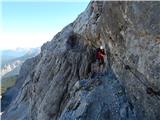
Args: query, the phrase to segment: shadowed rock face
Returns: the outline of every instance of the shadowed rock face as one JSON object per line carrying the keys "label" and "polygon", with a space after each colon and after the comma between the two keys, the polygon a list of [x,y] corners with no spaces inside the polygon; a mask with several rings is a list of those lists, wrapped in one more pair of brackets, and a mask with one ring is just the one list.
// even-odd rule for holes
{"label": "shadowed rock face", "polygon": [[[91,1],[86,10],[72,23],[67,26],[53,38],[53,40],[44,44],[41,48],[41,52],[37,58],[38,62],[33,59],[34,66],[28,74],[16,98],[2,117],[6,120],[89,120],[156,120],[160,119],[159,111],[160,109],[160,95],[159,91],[160,81],[160,44],[159,46],[160,38],[159,34],[160,32],[160,2],[117,2]],[[105,73],[92,75],[93,71],[92,67],[95,63],[95,50],[100,44],[104,45],[107,53]]]}

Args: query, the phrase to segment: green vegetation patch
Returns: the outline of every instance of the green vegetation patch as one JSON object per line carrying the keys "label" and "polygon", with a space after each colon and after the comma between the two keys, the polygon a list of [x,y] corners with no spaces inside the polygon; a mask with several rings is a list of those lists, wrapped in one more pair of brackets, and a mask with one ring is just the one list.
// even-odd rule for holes
{"label": "green vegetation patch", "polygon": [[14,85],[15,85],[17,78],[18,75],[15,75],[10,77],[4,78],[2,78],[1,83],[0,95],[1,94],[3,94],[8,88],[13,86]]}

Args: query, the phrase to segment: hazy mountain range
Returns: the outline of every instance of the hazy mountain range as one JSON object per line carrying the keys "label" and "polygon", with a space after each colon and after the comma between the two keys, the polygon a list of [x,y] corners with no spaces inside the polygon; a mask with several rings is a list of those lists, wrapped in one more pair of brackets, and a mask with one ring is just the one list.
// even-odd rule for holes
{"label": "hazy mountain range", "polygon": [[1,68],[5,67],[3,66],[10,63],[18,59],[23,60],[28,57],[33,56],[35,54],[40,52],[40,48],[27,48],[29,49],[25,48],[18,48],[14,50],[2,50],[0,51],[1,53]]}
{"label": "hazy mountain range", "polygon": [[[26,59],[36,56],[40,51],[40,48],[35,48],[27,49],[23,48],[19,48],[15,50],[5,50],[1,51],[1,56],[2,54],[1,59],[2,59],[1,64],[1,72],[0,74],[2,78],[1,82],[2,84],[2,90],[3,88],[2,92],[4,91],[13,84],[15,83],[15,80],[17,76],[19,73],[21,66]],[[12,79],[15,78],[14,80]]]}

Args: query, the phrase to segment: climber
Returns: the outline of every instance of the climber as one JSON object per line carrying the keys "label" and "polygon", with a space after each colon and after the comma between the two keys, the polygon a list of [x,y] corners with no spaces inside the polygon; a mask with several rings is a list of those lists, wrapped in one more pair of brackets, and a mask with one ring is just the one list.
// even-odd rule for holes
{"label": "climber", "polygon": [[97,49],[96,54],[96,61],[98,62],[99,68],[99,72],[103,72],[103,69],[105,66],[104,58],[106,54],[105,55],[105,51],[103,47],[104,46],[99,46],[101,47]]}

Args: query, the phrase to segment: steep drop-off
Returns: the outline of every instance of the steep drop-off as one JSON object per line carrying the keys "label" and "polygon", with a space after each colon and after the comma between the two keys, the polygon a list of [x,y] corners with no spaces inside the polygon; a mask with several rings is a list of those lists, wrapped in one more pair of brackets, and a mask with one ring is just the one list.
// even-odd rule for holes
{"label": "steep drop-off", "polygon": [[[41,53],[36,57],[32,59],[31,58],[33,65],[25,77],[23,77],[24,82],[20,90],[18,95],[3,115],[4,120],[84,120],[160,120],[160,86],[160,36],[160,2],[119,2],[91,1],[85,11],[81,13],[75,21],[67,26],[53,38],[53,40],[44,44],[41,48]],[[93,74],[95,62],[95,50],[103,43],[107,54],[105,71],[103,74],[99,73]]]}

